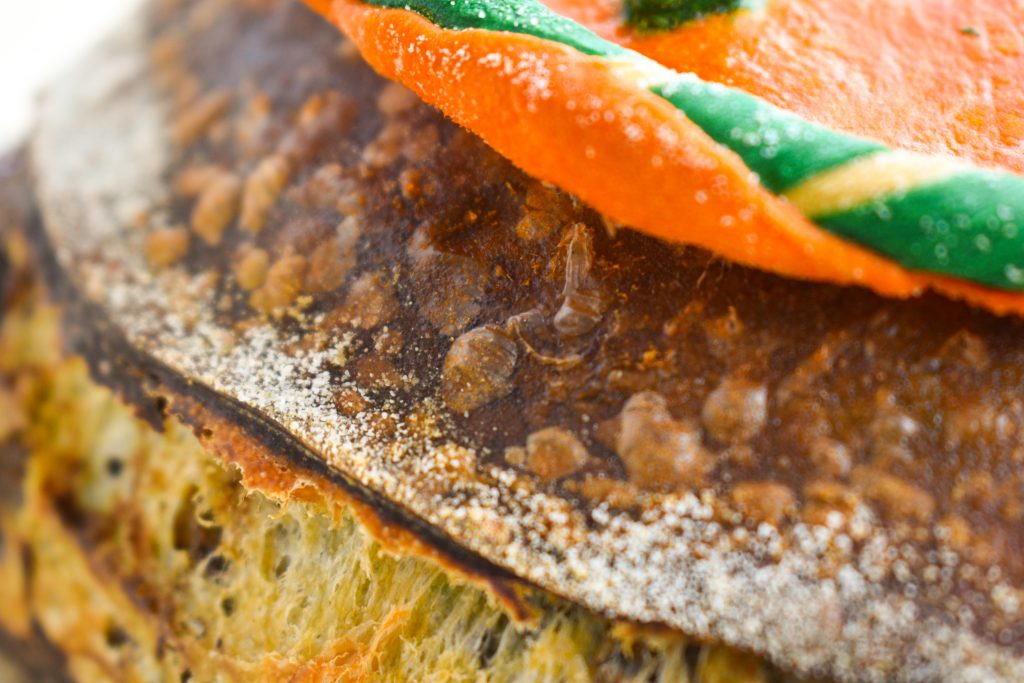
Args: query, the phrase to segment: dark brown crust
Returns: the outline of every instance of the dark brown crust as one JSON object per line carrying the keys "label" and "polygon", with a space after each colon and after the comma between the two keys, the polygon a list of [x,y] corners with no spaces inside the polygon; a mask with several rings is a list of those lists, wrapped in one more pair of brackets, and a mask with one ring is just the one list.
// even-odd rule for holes
{"label": "dark brown crust", "polygon": [[[422,519],[427,541],[464,547],[549,590],[617,616],[647,619],[761,651],[794,668],[834,667],[840,678],[881,677],[916,656],[926,663],[900,675],[925,677],[944,661],[967,667],[980,646],[1004,677],[1021,665],[1020,593],[1024,583],[1024,480],[1023,327],[935,297],[899,304],[855,290],[791,282],[720,263],[701,252],[672,247],[608,224],[583,205],[524,176],[475,140],[338,53],[335,35],[307,14],[274,1],[247,7],[171,2],[155,30],[157,95],[119,90],[111,106],[131,95],[176,108],[171,123],[152,115],[175,139],[161,187],[174,187],[131,227],[118,224],[114,247],[73,232],[61,212],[103,201],[60,186],[63,157],[48,153],[55,124],[44,125],[37,146],[46,226],[80,297],[88,282],[100,308],[79,311],[77,332],[101,380],[113,372],[145,388],[151,374],[160,391],[219,408],[196,422],[232,423],[317,476],[338,477],[375,509],[404,510],[403,521]],[[222,168],[197,184],[197,199],[182,172],[212,162]],[[299,368],[293,386],[274,375],[273,363]],[[900,604],[935,628],[910,627]],[[610,520],[641,529],[614,539]],[[488,528],[464,524],[462,514],[476,513]],[[240,366],[263,373],[260,378],[231,374]],[[131,401],[152,406],[146,389]],[[853,598],[827,592],[842,584]]]}
{"label": "dark brown crust", "polygon": [[440,531],[332,469],[278,425],[233,400],[182,376],[128,343],[99,307],[83,300],[56,263],[34,210],[26,223],[40,271],[63,316],[66,352],[84,357],[94,380],[112,389],[144,420],[160,432],[167,417],[172,416],[191,426],[196,435],[225,462],[239,466],[248,484],[270,496],[288,497],[301,488],[310,488],[329,505],[351,507],[375,539],[389,550],[431,559],[455,574],[486,589],[505,606],[511,617],[528,624],[536,615],[521,597],[530,586],[507,571],[465,550]]}

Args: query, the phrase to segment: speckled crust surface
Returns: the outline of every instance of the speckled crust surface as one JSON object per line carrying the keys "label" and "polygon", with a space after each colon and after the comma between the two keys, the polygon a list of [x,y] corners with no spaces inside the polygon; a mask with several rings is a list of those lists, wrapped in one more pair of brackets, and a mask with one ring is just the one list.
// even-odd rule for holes
{"label": "speckled crust surface", "polygon": [[50,91],[32,146],[35,189],[57,260],[85,298],[99,305],[140,351],[284,429],[333,468],[492,563],[602,613],[667,626],[765,654],[786,668],[849,680],[1022,680],[1021,464],[1024,452],[1021,326],[936,298],[897,304],[858,291],[783,281],[639,236],[527,177],[401,89],[378,80],[329,27],[286,1],[162,3]]}

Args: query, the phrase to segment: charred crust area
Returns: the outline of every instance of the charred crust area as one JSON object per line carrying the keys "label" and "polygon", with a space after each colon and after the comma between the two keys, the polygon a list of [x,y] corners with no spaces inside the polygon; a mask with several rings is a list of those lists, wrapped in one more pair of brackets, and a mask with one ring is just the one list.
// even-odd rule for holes
{"label": "charred crust area", "polygon": [[[903,619],[897,603],[958,638],[974,636],[1001,656],[1019,658],[1023,646],[1024,478],[1023,325],[932,296],[901,304],[855,290],[788,281],[716,261],[704,252],[667,245],[612,224],[567,195],[529,178],[400,88],[378,80],[331,29],[287,2],[161,2],[151,25],[151,71],[170,116],[171,160],[161,183],[169,191],[120,232],[114,249],[48,223],[75,279],[105,285],[89,291],[101,310],[84,307],[70,323],[101,381],[116,383],[157,425],[168,406],[137,387],[151,386],[220,411],[196,421],[239,425],[249,438],[378,509],[414,511],[397,515],[431,542],[478,552],[539,585],[609,613],[620,609],[756,649],[798,668],[830,666],[874,636],[890,650],[856,660],[883,673],[925,637]],[[855,596],[822,603],[792,600],[801,590],[841,585]],[[727,571],[690,582],[698,562],[719,562],[737,573],[729,587],[713,585]],[[749,577],[777,569],[774,583],[749,595]],[[888,609],[883,629],[865,614],[863,599]],[[711,587],[730,607],[709,617]],[[654,560],[679,571],[651,577]],[[640,597],[626,606],[619,580]],[[806,618],[797,625],[788,618],[798,606]]]}

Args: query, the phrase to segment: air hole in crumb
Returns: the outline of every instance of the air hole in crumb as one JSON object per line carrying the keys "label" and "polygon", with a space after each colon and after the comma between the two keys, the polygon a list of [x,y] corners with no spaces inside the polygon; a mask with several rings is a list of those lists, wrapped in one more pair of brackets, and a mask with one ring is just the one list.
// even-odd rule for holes
{"label": "air hole in crumb", "polygon": [[112,648],[118,648],[128,643],[129,637],[124,629],[117,625],[109,625],[105,632],[105,640],[108,646]]}
{"label": "air hole in crumb", "polygon": [[[208,511],[198,516],[194,499],[197,488],[193,486],[187,489],[174,516],[173,525],[173,544],[175,549],[186,551],[189,555],[193,563],[197,563],[215,550],[220,542],[222,531],[220,527],[211,524],[212,516]],[[200,518],[205,522],[200,524]]]}
{"label": "air hole in crumb", "polygon": [[209,558],[204,569],[204,577],[209,578],[221,574],[226,571],[231,562],[222,555],[216,554]]}
{"label": "air hole in crumb", "polygon": [[481,668],[487,667],[498,652],[503,634],[507,628],[508,624],[508,619],[503,615],[493,629],[486,631],[480,644],[479,653]]}
{"label": "air hole in crumb", "polygon": [[229,597],[221,600],[221,609],[224,615],[230,617],[235,612],[236,604],[234,598]]}
{"label": "air hole in crumb", "polygon": [[690,644],[686,646],[684,658],[691,676],[695,676],[698,667],[702,646],[698,644]]}
{"label": "air hole in crumb", "polygon": [[117,477],[124,471],[124,464],[122,460],[113,456],[106,462],[106,472],[112,477]]}
{"label": "air hole in crumb", "polygon": [[192,680],[192,674],[190,670],[184,670],[180,675],[180,683],[187,683]]}
{"label": "air hole in crumb", "polygon": [[73,496],[68,493],[61,493],[53,496],[54,506],[62,523],[66,526],[76,530],[80,530],[85,528],[87,521],[87,515],[78,502]]}
{"label": "air hole in crumb", "polygon": [[163,396],[157,396],[154,400],[154,406],[159,413],[161,415],[166,417],[167,413],[168,403],[168,399]]}
{"label": "air hole in crumb", "polygon": [[290,556],[286,555],[281,557],[275,567],[274,572],[276,578],[281,578],[285,573],[288,569],[290,565]]}

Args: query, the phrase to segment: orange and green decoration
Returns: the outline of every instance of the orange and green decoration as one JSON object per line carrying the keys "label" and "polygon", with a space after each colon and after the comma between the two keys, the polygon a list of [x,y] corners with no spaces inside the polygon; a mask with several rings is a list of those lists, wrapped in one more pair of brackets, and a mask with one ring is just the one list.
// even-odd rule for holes
{"label": "orange and green decoration", "polygon": [[625,0],[624,9],[627,22],[638,29],[649,31],[672,29],[684,23],[713,14],[723,14],[745,9],[752,9],[759,4],[759,0]]}
{"label": "orange and green decoration", "polygon": [[[925,0],[876,1],[870,22],[850,0],[771,0],[765,3],[720,0],[627,0],[620,17],[610,17],[575,0],[550,0],[559,13],[533,0],[309,0],[351,35],[369,61],[384,74],[401,81],[534,175],[563,186],[613,218],[660,237],[705,247],[727,258],[792,277],[866,286],[888,296],[910,297],[931,288],[999,312],[1024,313],[1024,94],[1024,32],[1024,8],[997,0],[962,0],[953,11]],[[908,132],[898,114],[907,103],[893,102],[891,122],[867,106],[864,115],[834,107],[839,91],[807,97],[826,81],[815,74],[849,65],[849,89],[892,80],[884,72],[900,59],[871,59],[872,50],[914,50],[927,77],[930,50],[954,51],[961,70],[1017,93],[1008,113],[974,106],[984,100],[963,73],[934,74],[933,98],[946,98],[955,123]],[[778,79],[758,79],[749,41],[771,47],[773,35],[801,60],[822,62],[780,66]],[[835,13],[837,32],[856,26],[848,55],[825,41],[817,48],[810,22],[821,8]],[[986,27],[1009,28],[1018,41],[995,51]],[[722,45],[742,67],[724,71],[710,52]],[[944,26],[950,34],[914,36]],[[971,18],[972,34],[961,31]]]}

